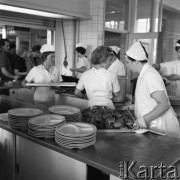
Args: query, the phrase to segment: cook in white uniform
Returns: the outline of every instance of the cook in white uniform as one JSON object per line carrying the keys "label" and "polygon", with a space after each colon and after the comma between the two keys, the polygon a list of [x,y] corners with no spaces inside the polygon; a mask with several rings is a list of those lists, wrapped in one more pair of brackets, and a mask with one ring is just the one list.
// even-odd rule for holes
{"label": "cook in white uniform", "polygon": [[82,73],[89,69],[90,69],[90,64],[88,60],[85,55],[86,53],[87,45],[83,43],[79,43],[77,44],[76,45],[76,51],[78,58],[79,56],[77,63],[77,64],[75,68],[71,68],[70,70],[76,73],[75,74],[75,75],[78,80],[81,77]]}
{"label": "cook in white uniform", "polygon": [[155,131],[167,134],[167,135],[176,137],[180,137],[180,133],[179,124],[175,113],[170,104],[167,94],[165,86],[162,79],[160,75],[153,67],[148,64],[148,55],[144,47],[140,42],[135,42],[129,49],[126,53],[127,57],[126,61],[127,61],[128,65],[132,71],[140,73],[137,82],[135,94],[135,104],[134,108],[136,117],[135,125],[141,126],[141,127],[153,129]]}
{"label": "cook in white uniform", "polygon": [[111,100],[113,96],[119,96],[120,87],[117,78],[117,76],[111,73],[107,70],[106,70],[108,66],[107,66],[109,58],[113,58],[113,54],[112,49],[106,46],[98,46],[92,53],[91,58],[91,62],[93,67],[89,70],[83,73],[83,74],[78,83],[74,94],[80,97],[84,97],[83,96],[81,92],[84,88],[86,90],[87,96],[89,100],[89,107],[96,106],[94,105],[106,106],[114,110],[114,106]]}
{"label": "cook in white uniform", "polygon": [[[59,78],[58,74],[58,70],[54,67],[55,63],[55,52],[54,46],[46,44],[45,44],[41,47],[40,51],[42,54],[43,64],[33,67],[27,75],[23,83],[25,86],[25,83],[29,82],[38,83],[50,83],[54,82],[54,83],[58,82]],[[55,102],[55,92],[49,87],[36,87],[35,89],[34,96],[34,100],[35,104],[53,105]]]}
{"label": "cook in white uniform", "polygon": [[164,77],[165,77],[169,80],[170,84],[170,85],[166,87],[167,89],[168,95],[175,96],[180,96],[180,41],[179,39],[176,43],[175,50],[177,51],[177,55],[178,59],[177,60],[165,62],[158,64],[153,65],[156,69],[160,70],[160,71]]}
{"label": "cook in white uniform", "polygon": [[108,71],[112,72],[113,73],[118,76],[125,76],[126,73],[125,72],[124,64],[118,59],[118,55],[120,51],[120,48],[116,46],[111,46],[109,47],[113,50],[114,56],[114,57],[110,63],[110,68],[109,66]]}

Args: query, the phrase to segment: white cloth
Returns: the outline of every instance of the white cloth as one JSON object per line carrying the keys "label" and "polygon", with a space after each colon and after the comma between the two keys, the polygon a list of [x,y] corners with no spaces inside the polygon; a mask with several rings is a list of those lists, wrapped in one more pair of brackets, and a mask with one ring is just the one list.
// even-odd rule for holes
{"label": "white cloth", "polygon": [[132,58],[138,61],[147,60],[148,60],[146,56],[145,52],[140,42],[135,42],[128,50],[126,53],[126,55],[127,55]]}
{"label": "white cloth", "polygon": [[103,68],[97,69],[93,68],[89,70],[85,72],[84,72],[78,83],[76,88],[77,88],[82,91],[84,88],[86,91],[86,93],[89,100],[89,107],[91,107],[95,105],[107,106],[112,109],[114,109],[114,106],[111,99],[112,99],[113,96],[112,93],[115,93],[119,91],[120,89],[117,77],[105,69]]}
{"label": "white cloth", "polygon": [[[76,68],[80,68],[85,66],[87,70],[90,69],[90,64],[88,60],[84,55],[82,58],[79,58],[77,63]],[[75,74],[78,79],[82,76],[83,73],[77,72]]]}
{"label": "white cloth", "polygon": [[[142,70],[138,78],[135,94],[135,112],[136,118],[140,118],[140,117],[144,116],[153,110],[157,104],[157,103],[151,96],[152,93],[158,91],[163,91],[167,94],[165,86],[161,77],[159,73],[152,67],[148,64],[148,63],[144,65]],[[150,123],[150,128],[154,130],[159,132],[164,133],[170,136],[180,137],[180,134],[179,123],[177,119],[176,115],[173,109],[171,108],[167,111],[161,116]]]}
{"label": "white cloth", "polygon": [[121,49],[119,47],[115,46],[110,46],[110,47],[118,56],[118,52],[119,53]]}
{"label": "white cloth", "polygon": [[118,76],[125,76],[125,71],[124,64],[118,59],[116,59],[111,65],[108,69],[108,71],[112,72],[113,73]]}
{"label": "white cloth", "polygon": [[55,47],[53,45],[45,44],[41,47],[40,51],[41,53],[48,52],[54,52],[55,51]]}
{"label": "white cloth", "polygon": [[81,47],[85,49],[87,49],[87,44],[81,42],[76,44],[76,48]]}
{"label": "white cloth", "polygon": [[[45,69],[43,65],[41,65],[33,67],[27,75],[25,79],[28,82],[41,83],[45,83],[58,82],[58,71],[55,67],[51,67],[49,72]],[[37,87],[35,90],[34,97],[34,101],[37,102],[48,105],[54,102],[55,100],[55,92],[48,87]]]}
{"label": "white cloth", "polygon": [[[168,75],[175,74],[180,75],[180,60],[174,60],[176,61],[171,61],[165,62],[160,64],[160,70],[163,75]],[[170,85],[166,87],[167,89],[168,95],[175,96],[180,96],[180,80],[176,80],[178,81],[170,81]]]}

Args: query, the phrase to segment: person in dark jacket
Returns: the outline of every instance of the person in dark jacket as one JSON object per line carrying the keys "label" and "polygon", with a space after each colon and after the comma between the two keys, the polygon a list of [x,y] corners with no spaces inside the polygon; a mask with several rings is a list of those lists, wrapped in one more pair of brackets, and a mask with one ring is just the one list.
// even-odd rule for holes
{"label": "person in dark jacket", "polygon": [[0,52],[0,73],[1,79],[3,82],[11,80],[16,80],[20,77],[16,75],[14,75],[14,73],[11,60],[11,54],[9,52],[10,45],[10,41],[7,39],[1,39],[0,42],[1,51]]}

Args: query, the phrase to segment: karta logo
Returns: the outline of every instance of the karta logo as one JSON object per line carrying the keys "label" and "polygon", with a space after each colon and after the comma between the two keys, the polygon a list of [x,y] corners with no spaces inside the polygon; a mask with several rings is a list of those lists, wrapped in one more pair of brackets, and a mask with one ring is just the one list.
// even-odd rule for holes
{"label": "karta logo", "polygon": [[162,180],[165,179],[171,180],[172,179],[180,179],[180,178],[178,175],[177,167],[175,166],[164,166],[162,162],[159,166],[148,166],[148,167],[143,165],[139,166],[138,167],[137,162],[132,162],[126,161],[128,162],[122,161],[120,161],[119,164],[120,171],[119,174],[119,178],[124,179],[145,179],[143,180],[151,179],[155,179],[155,175],[159,177],[157,178]]}

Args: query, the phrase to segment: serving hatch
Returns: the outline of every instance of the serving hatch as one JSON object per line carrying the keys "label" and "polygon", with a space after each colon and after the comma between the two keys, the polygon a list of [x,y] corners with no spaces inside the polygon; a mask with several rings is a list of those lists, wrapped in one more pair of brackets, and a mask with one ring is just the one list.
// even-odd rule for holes
{"label": "serving hatch", "polygon": [[26,86],[32,86],[47,87],[76,87],[77,83],[73,82],[62,82],[58,83],[26,83]]}

